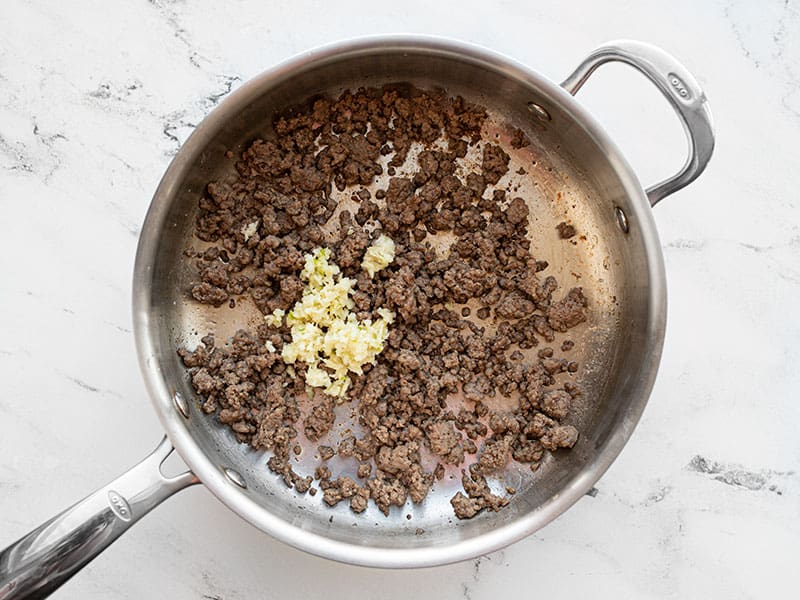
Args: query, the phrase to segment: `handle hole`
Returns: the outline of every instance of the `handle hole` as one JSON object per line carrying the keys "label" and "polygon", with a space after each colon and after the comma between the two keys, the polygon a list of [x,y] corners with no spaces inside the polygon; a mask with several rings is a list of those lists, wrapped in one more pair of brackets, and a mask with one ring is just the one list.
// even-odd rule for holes
{"label": "handle hole", "polygon": [[589,79],[577,94],[577,99],[598,121],[620,148],[644,187],[648,187],[676,173],[683,167],[688,151],[688,146],[682,124],[668,101],[656,87],[643,75],[627,64],[609,63],[600,67]]}
{"label": "handle hole", "polygon": [[160,471],[163,476],[167,478],[174,478],[188,471],[188,467],[174,449],[161,464],[160,467]]}

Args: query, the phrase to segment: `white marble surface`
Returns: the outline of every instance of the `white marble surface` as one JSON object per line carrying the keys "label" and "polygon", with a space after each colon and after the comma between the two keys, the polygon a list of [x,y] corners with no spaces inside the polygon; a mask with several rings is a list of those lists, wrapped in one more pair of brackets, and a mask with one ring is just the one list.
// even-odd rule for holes
{"label": "white marble surface", "polygon": [[[668,270],[670,311],[666,346],[659,378],[643,420],[624,452],[589,496],[547,528],[505,550],[471,562],[411,573],[353,568],[311,557],[269,539],[231,513],[198,486],[161,506],[55,595],[59,598],[203,598],[210,599],[351,597],[353,585],[367,598],[490,598],[526,590],[560,597],[687,598],[763,598],[795,595],[800,533],[800,207],[800,6],[797,1],[510,2],[402,3],[222,1],[59,2],[4,0],[0,22],[0,419],[0,547],[144,457],[162,435],[138,372],[131,330],[130,285],[137,235],[152,192],[175,150],[197,122],[232,88],[281,60],[314,45],[360,34],[400,31],[438,33],[487,45],[522,61],[558,81],[597,43],[626,36],[659,44],[682,59],[706,89],[717,124],[717,151],[705,176],[655,210]],[[679,126],[661,98],[636,74],[613,65],[597,74],[580,97],[615,136],[646,184],[681,164],[684,144]]]}

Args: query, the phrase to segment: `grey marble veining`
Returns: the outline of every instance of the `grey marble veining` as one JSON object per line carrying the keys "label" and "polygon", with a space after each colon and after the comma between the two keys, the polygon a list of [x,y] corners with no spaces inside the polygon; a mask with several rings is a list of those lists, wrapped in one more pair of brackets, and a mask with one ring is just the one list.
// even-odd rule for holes
{"label": "grey marble veining", "polygon": [[[408,31],[447,35],[493,47],[560,81],[595,44],[625,36],[655,43],[678,56],[705,86],[718,129],[717,151],[706,174],[692,186],[661,203],[655,212],[667,265],[670,307],[666,345],[658,381],[641,424],[623,453],[591,493],[549,527],[503,551],[463,564],[412,572],[365,570],[317,559],[277,543],[234,516],[200,487],[181,493],[145,519],[55,596],[59,598],[158,598],[235,600],[247,598],[352,597],[354,588],[368,598],[492,598],[502,595],[557,594],[561,597],[700,598],[783,598],[793,594],[800,537],[800,206],[800,5],[794,0],[677,2],[406,2],[401,4],[238,1],[53,2],[6,0],[0,22],[0,430],[0,547],[144,457],[162,435],[139,377],[130,325],[130,279],[139,229],[150,198],[169,160],[204,115],[242,82],[291,55],[324,42],[369,33]],[[578,96],[617,140],[646,185],[680,166],[686,142],[666,104],[635,73],[613,66],[601,70]]]}

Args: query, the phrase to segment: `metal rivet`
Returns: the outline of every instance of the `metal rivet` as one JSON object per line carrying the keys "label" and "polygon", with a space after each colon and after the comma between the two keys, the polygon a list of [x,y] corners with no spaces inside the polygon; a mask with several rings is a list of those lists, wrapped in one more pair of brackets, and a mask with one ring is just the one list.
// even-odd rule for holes
{"label": "metal rivet", "polygon": [[618,225],[622,231],[622,232],[627,234],[629,231],[629,227],[627,217],[624,211],[619,207],[615,207],[615,213],[617,220]]}
{"label": "metal rivet", "polygon": [[247,485],[246,482],[240,473],[232,469],[227,467],[223,467],[223,471],[228,480],[243,489],[247,489]]}
{"label": "metal rivet", "polygon": [[178,410],[184,417],[188,419],[190,415],[189,411],[189,407],[187,402],[179,392],[175,392],[173,395],[173,402],[175,406]]}
{"label": "metal rivet", "polygon": [[527,102],[528,109],[542,121],[550,121],[551,117],[549,113],[545,108],[538,104],[534,102]]}

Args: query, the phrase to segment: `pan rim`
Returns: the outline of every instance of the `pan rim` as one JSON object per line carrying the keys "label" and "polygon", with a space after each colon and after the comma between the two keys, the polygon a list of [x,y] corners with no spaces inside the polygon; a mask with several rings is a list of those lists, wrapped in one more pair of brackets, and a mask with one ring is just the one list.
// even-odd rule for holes
{"label": "pan rim", "polygon": [[[663,257],[652,213],[641,184],[624,156],[594,118],[563,88],[530,68],[506,56],[481,46],[436,36],[408,34],[366,36],[332,43],[299,54],[258,75],[234,91],[201,122],[176,154],[159,183],[143,223],[136,253],[132,287],[133,327],[139,363],[151,401],[171,442],[192,471],[219,500],[245,520],[278,540],[315,555],[355,565],[388,568],[411,568],[435,566],[462,561],[500,549],[531,534],[554,520],[582,497],[608,469],[629,439],[648,401],[660,362],[666,323],[666,285]],[[366,546],[336,540],[302,529],[272,514],[240,491],[197,444],[185,424],[184,418],[172,407],[173,390],[160,365],[152,332],[151,275],[158,245],[158,236],[165,224],[170,204],[186,174],[220,128],[267,87],[313,66],[366,53],[416,51],[467,60],[546,91],[556,98],[585,129],[605,152],[630,200],[629,210],[641,230],[651,284],[649,292],[648,321],[645,325],[648,345],[641,362],[642,377],[637,386],[637,395],[618,430],[603,445],[578,475],[572,478],[559,493],[537,508],[512,522],[485,533],[450,544],[415,548],[397,548]]]}

